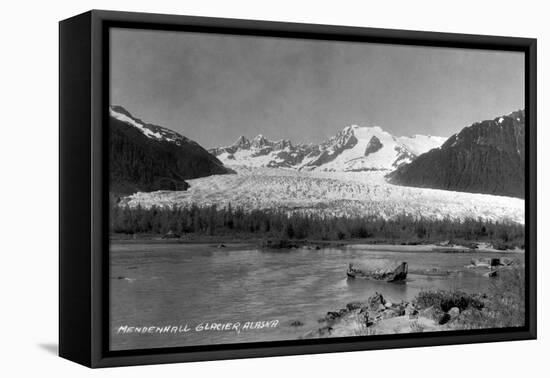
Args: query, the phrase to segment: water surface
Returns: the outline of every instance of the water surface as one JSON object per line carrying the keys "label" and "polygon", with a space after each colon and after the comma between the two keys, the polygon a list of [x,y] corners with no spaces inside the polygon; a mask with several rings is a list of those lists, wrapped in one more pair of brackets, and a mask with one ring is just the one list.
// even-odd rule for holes
{"label": "water surface", "polygon": [[[318,325],[318,320],[328,311],[336,310],[353,301],[362,301],[378,291],[393,302],[410,301],[421,289],[460,289],[470,292],[482,292],[487,290],[490,280],[464,268],[474,258],[503,256],[498,253],[454,253],[407,251],[386,251],[368,250],[360,245],[314,250],[301,249],[286,251],[275,250],[269,251],[248,247],[219,249],[212,245],[126,243],[114,241],[111,245],[110,287],[111,291],[111,349],[116,350],[297,339]],[[381,267],[402,261],[408,262],[410,272],[406,283],[397,284],[347,279],[346,270],[349,262],[359,266]],[[235,329],[219,330],[197,330],[197,326],[207,323],[238,323],[242,326],[248,322],[256,323],[260,321],[271,321],[272,328],[250,329],[237,333]],[[125,333],[120,331],[121,326],[151,327],[180,326],[180,333]],[[422,272],[434,268],[442,270],[461,270],[459,274],[440,277],[426,276]],[[522,260],[523,254],[505,255]],[[297,321],[304,325],[292,326]]]}

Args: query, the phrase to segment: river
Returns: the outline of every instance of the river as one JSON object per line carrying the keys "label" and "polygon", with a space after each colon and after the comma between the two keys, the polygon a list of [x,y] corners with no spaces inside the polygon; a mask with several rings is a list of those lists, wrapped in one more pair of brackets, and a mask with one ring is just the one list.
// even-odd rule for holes
{"label": "river", "polygon": [[[359,245],[355,245],[317,250],[304,249],[290,250],[263,250],[244,245],[225,248],[204,244],[172,244],[112,242],[110,254],[110,290],[111,350],[117,350],[266,341],[296,339],[318,326],[318,320],[329,311],[336,310],[353,301],[362,301],[378,291],[391,301],[412,300],[421,289],[459,289],[471,292],[487,291],[490,279],[464,269],[474,257],[501,257],[504,253],[482,252],[450,253],[413,250],[396,247],[396,251],[378,250]],[[345,272],[350,262],[357,266],[381,267],[404,261],[409,264],[409,274],[406,282],[398,284],[348,279]],[[445,270],[460,270],[460,273],[447,276],[428,276],[421,272],[434,268]],[[523,254],[507,254],[507,256],[523,261]],[[207,323],[214,324],[214,330],[207,330]]]}

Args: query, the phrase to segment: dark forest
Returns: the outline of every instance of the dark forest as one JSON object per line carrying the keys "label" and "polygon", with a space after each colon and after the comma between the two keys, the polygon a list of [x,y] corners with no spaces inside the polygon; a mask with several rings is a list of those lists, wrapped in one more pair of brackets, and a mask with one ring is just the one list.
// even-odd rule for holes
{"label": "dark forest", "polygon": [[218,236],[234,238],[264,238],[324,240],[337,240],[366,239],[372,242],[385,242],[411,244],[446,241],[457,242],[491,242],[497,248],[524,247],[524,226],[513,222],[495,222],[478,219],[455,220],[450,218],[440,219],[429,219],[403,215],[387,220],[378,216],[352,217],[326,217],[319,215],[296,213],[289,214],[284,211],[256,210],[248,211],[230,206],[220,208],[215,205],[202,207],[196,205],[180,207],[154,207],[149,208],[121,206],[112,203],[110,211],[110,230],[112,234],[134,234],[165,236]]}

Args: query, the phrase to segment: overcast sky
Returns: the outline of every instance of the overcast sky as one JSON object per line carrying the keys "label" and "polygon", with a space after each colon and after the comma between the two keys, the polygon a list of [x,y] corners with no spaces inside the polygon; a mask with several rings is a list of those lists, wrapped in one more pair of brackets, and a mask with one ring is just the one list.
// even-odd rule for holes
{"label": "overcast sky", "polygon": [[242,134],[250,138],[260,133],[272,140],[284,138],[297,142],[321,142],[349,124],[369,126],[377,125],[397,136],[419,134],[449,136],[476,121],[493,118],[524,107],[524,61],[521,53],[306,40],[125,29],[113,29],[111,33],[111,104],[122,105],[135,116],[145,121],[175,130],[208,148],[231,144]]}

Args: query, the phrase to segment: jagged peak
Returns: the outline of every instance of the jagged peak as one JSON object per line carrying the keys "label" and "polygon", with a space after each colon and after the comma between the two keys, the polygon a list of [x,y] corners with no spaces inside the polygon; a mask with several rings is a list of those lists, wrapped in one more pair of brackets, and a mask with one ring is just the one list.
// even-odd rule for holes
{"label": "jagged peak", "polygon": [[384,130],[379,126],[375,125],[371,126],[366,126],[352,125],[345,128],[337,134],[338,137],[354,135],[353,136],[360,140],[369,140],[373,135],[377,135],[381,139],[393,138],[392,134]]}
{"label": "jagged peak", "polygon": [[280,140],[273,142],[273,146],[279,149],[290,148],[294,147],[293,146],[292,142],[288,139],[280,139]]}
{"label": "jagged peak", "polygon": [[263,136],[263,134],[258,134],[258,135],[254,137],[251,143],[252,146],[255,147],[263,147],[267,145],[271,145],[273,143]]}
{"label": "jagged peak", "polygon": [[262,134],[258,134],[252,139],[253,143],[254,141],[259,142],[269,142],[269,140]]}
{"label": "jagged peak", "polygon": [[233,144],[232,146],[237,147],[248,147],[250,146],[250,142],[245,136],[241,135]]}
{"label": "jagged peak", "polygon": [[361,126],[356,124],[352,124],[345,127],[340,131],[345,132],[360,130],[369,130],[379,132],[385,132],[381,127],[376,125],[370,126]]}
{"label": "jagged peak", "polygon": [[267,138],[262,134],[259,134],[251,139],[251,140],[244,136],[240,136],[233,144],[227,147],[220,147],[218,148],[220,151],[227,148],[242,149],[258,148],[271,147],[275,150],[288,148],[299,147],[303,144],[292,145],[294,144],[288,139],[281,139],[276,141],[272,141]]}
{"label": "jagged peak", "polygon": [[345,127],[341,130],[341,132],[346,133],[361,127],[356,124],[351,124],[353,125],[349,125]]}

